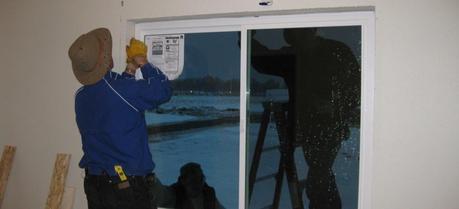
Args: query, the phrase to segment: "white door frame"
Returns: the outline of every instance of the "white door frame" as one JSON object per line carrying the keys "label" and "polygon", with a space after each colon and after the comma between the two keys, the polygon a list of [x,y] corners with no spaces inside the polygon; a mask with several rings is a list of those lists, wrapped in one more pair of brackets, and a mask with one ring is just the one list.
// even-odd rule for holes
{"label": "white door frame", "polygon": [[239,209],[244,209],[246,205],[246,187],[247,183],[246,176],[246,143],[246,122],[247,98],[250,92],[247,88],[247,30],[258,29],[292,28],[301,27],[354,26],[361,26],[362,40],[361,48],[362,56],[361,67],[362,71],[361,90],[361,110],[360,133],[359,189],[358,200],[358,209],[371,209],[371,193],[373,153],[374,99],[375,49],[375,19],[374,12],[339,12],[335,13],[321,13],[286,15],[260,16],[248,17],[222,18],[215,18],[187,20],[161,21],[157,22],[139,23],[135,25],[135,35],[137,39],[144,40],[144,35],[161,34],[192,33],[225,32],[230,31],[241,31],[241,47],[240,60],[241,72],[240,113],[240,131],[239,164]]}

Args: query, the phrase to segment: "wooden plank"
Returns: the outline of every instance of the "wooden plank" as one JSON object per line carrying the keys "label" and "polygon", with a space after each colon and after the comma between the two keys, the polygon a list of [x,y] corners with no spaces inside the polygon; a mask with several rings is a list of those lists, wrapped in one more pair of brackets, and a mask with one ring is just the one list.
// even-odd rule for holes
{"label": "wooden plank", "polygon": [[16,147],[14,146],[13,146],[8,145],[4,146],[4,149],[0,163],[0,209],[2,204],[2,203],[4,196],[10,171],[12,167],[12,164],[16,149]]}
{"label": "wooden plank", "polygon": [[49,192],[46,204],[45,209],[60,209],[64,193],[65,184],[69,166],[70,160],[70,154],[57,154],[53,173]]}
{"label": "wooden plank", "polygon": [[73,207],[75,195],[75,187],[65,187],[65,189],[62,201],[61,208],[59,209],[72,209]]}

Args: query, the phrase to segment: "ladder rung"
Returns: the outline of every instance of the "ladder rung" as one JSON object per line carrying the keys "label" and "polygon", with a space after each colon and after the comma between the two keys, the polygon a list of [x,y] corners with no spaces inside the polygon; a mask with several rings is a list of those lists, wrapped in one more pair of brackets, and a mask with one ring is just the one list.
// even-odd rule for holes
{"label": "ladder rung", "polygon": [[277,145],[273,146],[267,147],[263,149],[263,152],[274,150],[281,148],[280,147],[280,145]]}
{"label": "ladder rung", "polygon": [[255,182],[262,181],[272,178],[276,177],[277,174],[275,173],[273,174],[262,176],[258,178],[256,178]]}

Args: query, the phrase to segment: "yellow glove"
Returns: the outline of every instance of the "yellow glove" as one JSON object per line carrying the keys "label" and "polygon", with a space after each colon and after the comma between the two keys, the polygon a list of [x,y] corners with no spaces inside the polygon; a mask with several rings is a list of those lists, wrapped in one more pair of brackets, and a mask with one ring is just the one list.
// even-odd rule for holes
{"label": "yellow glove", "polygon": [[138,40],[134,38],[131,38],[130,43],[127,47],[126,45],[127,62],[132,62],[133,58],[136,56],[142,56],[146,57],[147,55],[147,47],[143,42]]}

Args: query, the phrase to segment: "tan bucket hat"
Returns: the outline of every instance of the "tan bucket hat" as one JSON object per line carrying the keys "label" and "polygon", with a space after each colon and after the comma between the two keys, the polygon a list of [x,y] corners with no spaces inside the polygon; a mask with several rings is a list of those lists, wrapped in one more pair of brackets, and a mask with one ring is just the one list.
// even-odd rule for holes
{"label": "tan bucket hat", "polygon": [[91,85],[101,80],[106,73],[112,67],[112,39],[110,31],[106,28],[98,28],[80,36],[75,41],[71,46],[68,52],[70,59],[71,59],[73,72],[79,82],[84,85]]}

